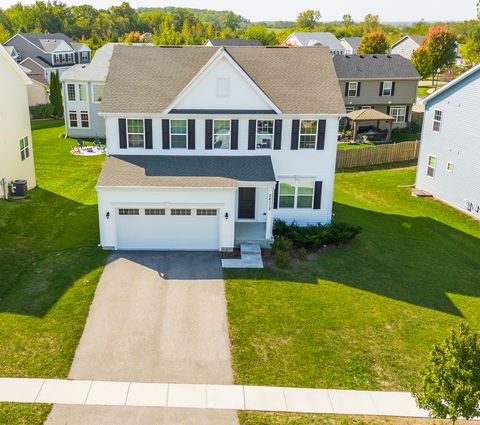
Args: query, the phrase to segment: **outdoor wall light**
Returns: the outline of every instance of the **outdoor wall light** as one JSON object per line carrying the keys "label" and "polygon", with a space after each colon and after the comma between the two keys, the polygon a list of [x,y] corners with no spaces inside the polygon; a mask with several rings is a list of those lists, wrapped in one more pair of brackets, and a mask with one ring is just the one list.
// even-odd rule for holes
{"label": "outdoor wall light", "polygon": [[225,215],[225,219],[228,220],[229,216],[228,212],[226,212]]}
{"label": "outdoor wall light", "polygon": [[110,212],[107,212],[106,215],[107,221],[110,217]]}

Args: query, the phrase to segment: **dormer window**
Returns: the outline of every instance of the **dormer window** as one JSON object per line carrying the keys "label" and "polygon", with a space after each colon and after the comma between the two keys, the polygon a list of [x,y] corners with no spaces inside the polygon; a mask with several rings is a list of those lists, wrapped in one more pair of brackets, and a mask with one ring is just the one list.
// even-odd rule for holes
{"label": "dormer window", "polygon": [[88,62],[90,59],[90,52],[86,51],[82,51],[80,54],[81,61],[84,62]]}

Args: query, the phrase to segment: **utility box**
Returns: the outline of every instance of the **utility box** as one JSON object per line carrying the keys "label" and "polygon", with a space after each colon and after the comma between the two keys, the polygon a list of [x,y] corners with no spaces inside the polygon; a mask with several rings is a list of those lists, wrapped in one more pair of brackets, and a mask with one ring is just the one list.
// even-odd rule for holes
{"label": "utility box", "polygon": [[12,195],[17,198],[23,198],[27,196],[28,189],[27,186],[27,180],[14,180],[12,183]]}

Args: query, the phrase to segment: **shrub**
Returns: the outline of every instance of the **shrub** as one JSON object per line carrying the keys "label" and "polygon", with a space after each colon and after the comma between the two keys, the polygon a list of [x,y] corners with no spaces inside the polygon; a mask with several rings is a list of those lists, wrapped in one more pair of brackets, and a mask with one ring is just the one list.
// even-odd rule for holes
{"label": "shrub", "polygon": [[281,220],[275,220],[273,232],[276,240],[280,237],[288,239],[297,247],[302,247],[306,249],[319,248],[327,244],[339,244],[347,241],[351,239],[361,232],[361,227],[343,223],[333,223],[325,225],[320,224],[305,226],[300,226],[295,223],[287,224]]}
{"label": "shrub", "polygon": [[276,254],[276,253],[285,252],[290,253],[292,246],[292,242],[288,239],[280,235],[280,236],[276,237],[273,243],[271,248],[273,253]]}
{"label": "shrub", "polygon": [[300,247],[297,252],[298,258],[301,261],[305,261],[307,257],[308,252],[307,251],[304,247]]}
{"label": "shrub", "polygon": [[38,104],[40,105],[30,106],[30,112],[32,119],[41,119],[50,118],[54,113],[54,109],[52,104]]}
{"label": "shrub", "polygon": [[277,251],[275,254],[275,264],[280,268],[285,269],[289,267],[290,265],[290,252],[288,251]]}

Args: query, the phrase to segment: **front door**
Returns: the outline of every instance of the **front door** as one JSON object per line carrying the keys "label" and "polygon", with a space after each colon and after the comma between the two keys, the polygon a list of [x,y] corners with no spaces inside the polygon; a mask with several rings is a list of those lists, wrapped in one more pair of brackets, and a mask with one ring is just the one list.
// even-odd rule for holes
{"label": "front door", "polygon": [[256,188],[239,188],[238,219],[255,219],[255,206]]}

